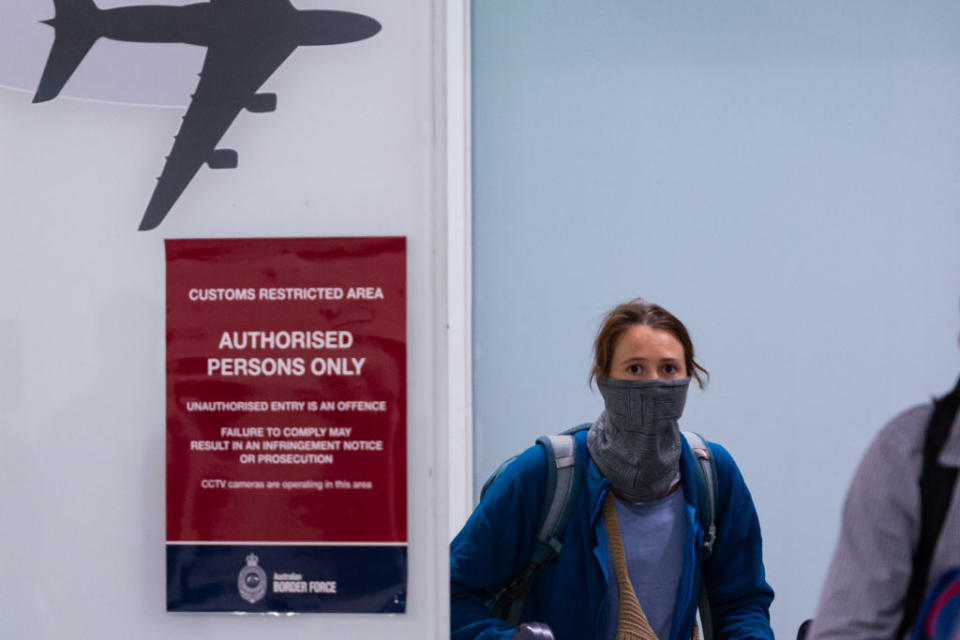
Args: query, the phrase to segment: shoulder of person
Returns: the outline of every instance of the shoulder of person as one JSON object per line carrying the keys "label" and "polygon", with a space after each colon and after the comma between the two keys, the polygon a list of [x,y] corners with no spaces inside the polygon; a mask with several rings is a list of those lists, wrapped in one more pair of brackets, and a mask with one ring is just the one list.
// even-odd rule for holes
{"label": "shoulder of person", "polygon": [[914,469],[919,472],[927,426],[932,414],[933,403],[926,403],[913,406],[901,412],[892,419],[876,434],[864,453],[861,463],[861,467],[865,472],[872,468],[883,468],[886,474]]}
{"label": "shoulder of person", "polygon": [[544,447],[535,442],[519,453],[507,468],[513,475],[542,477],[546,469],[547,461],[547,455]]}
{"label": "shoulder of person", "polygon": [[919,485],[910,478],[920,478],[925,434],[932,411],[932,403],[910,407],[893,418],[875,435],[863,454],[849,487],[844,509],[856,513],[871,509],[888,509],[895,505],[907,517],[913,520],[919,499]]}
{"label": "shoulder of person", "polygon": [[744,496],[749,496],[749,490],[738,466],[730,452],[722,445],[714,441],[707,440],[707,444],[715,465],[717,482],[717,495],[722,504],[728,504],[735,496],[738,505]]}
{"label": "shoulder of person", "polygon": [[492,482],[480,502],[498,501],[507,496],[518,497],[518,492],[526,493],[531,492],[538,494],[543,493],[547,476],[547,455],[544,447],[534,443],[515,456],[506,460],[500,467],[491,474]]}
{"label": "shoulder of person", "polygon": [[915,451],[922,451],[926,429],[933,411],[933,402],[928,402],[913,406],[901,412],[888,422],[875,436],[871,446],[891,447],[901,450],[905,448]]}
{"label": "shoulder of person", "polygon": [[[496,476],[496,484],[500,484],[502,479],[506,483],[520,484],[526,486],[545,485],[548,473],[547,466],[547,450],[536,441],[516,456],[507,460],[492,474]],[[575,455],[580,458],[580,464],[585,464],[590,458],[587,442],[587,428],[578,428],[572,435],[575,441]]]}
{"label": "shoulder of person", "polygon": [[723,482],[726,476],[733,474],[740,476],[739,468],[731,453],[722,445],[717,442],[708,440],[707,443],[710,449],[711,454],[715,462],[720,481]]}

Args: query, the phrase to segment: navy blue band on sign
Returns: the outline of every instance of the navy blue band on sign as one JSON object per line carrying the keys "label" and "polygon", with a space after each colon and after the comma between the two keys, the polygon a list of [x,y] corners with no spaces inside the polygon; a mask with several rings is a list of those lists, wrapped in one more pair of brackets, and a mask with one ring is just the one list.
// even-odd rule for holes
{"label": "navy blue band on sign", "polygon": [[405,612],[407,565],[407,546],[334,546],[243,544],[207,545],[167,544],[167,610],[174,612],[292,612],[397,613]]}

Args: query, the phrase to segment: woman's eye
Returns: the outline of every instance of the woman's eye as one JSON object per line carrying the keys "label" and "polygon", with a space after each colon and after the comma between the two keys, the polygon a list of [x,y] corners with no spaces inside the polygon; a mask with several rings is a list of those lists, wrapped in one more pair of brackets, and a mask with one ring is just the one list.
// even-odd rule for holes
{"label": "woman's eye", "polygon": [[642,369],[641,365],[636,364],[632,364],[627,367],[627,371],[631,374],[638,375],[642,373]]}
{"label": "woman's eye", "polygon": [[667,364],[662,367],[663,373],[667,375],[671,375],[675,374],[677,370],[676,366],[671,364]]}

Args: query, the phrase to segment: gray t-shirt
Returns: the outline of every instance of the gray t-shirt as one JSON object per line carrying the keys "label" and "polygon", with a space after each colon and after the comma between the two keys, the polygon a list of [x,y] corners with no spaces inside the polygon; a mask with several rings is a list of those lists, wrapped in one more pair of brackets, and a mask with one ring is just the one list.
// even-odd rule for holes
{"label": "gray t-shirt", "polygon": [[[669,638],[683,564],[683,551],[687,529],[686,506],[682,491],[678,490],[663,499],[651,503],[632,504],[615,499],[617,514],[630,578],[641,607],[657,637],[663,639]],[[611,577],[610,602],[608,613],[607,639],[615,640],[619,610],[619,596],[613,574],[612,560],[608,557],[608,565]]]}
{"label": "gray t-shirt", "polygon": [[[882,429],[866,452],[851,484],[844,506],[840,535],[809,635],[810,640],[858,640],[866,638],[894,638],[903,613],[903,602],[912,571],[912,557],[919,537],[920,521],[919,478],[921,474],[923,442],[933,406],[928,404],[907,410]],[[960,564],[960,485],[958,481],[931,563],[928,587],[948,568]],[[958,415],[938,460],[943,466],[960,467],[960,419]]]}

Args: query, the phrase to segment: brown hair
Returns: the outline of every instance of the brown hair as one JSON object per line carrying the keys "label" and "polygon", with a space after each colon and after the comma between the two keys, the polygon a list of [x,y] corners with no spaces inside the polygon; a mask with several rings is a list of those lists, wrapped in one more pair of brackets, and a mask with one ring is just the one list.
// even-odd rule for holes
{"label": "brown hair", "polygon": [[594,361],[590,376],[591,384],[597,377],[605,377],[609,375],[615,348],[620,337],[630,326],[641,325],[666,331],[675,337],[683,347],[686,373],[696,380],[701,390],[705,385],[704,377],[709,380],[709,372],[694,359],[694,348],[688,332],[683,323],[667,310],[658,305],[645,302],[641,297],[614,307],[606,316],[594,342]]}

